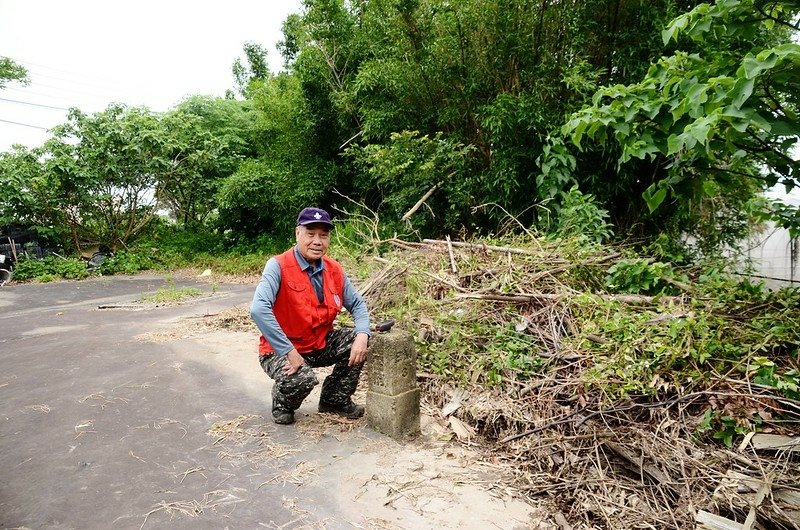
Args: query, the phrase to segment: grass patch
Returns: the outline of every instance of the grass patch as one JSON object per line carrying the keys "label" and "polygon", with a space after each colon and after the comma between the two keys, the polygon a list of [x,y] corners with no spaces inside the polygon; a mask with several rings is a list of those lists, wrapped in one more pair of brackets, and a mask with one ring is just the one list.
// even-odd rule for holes
{"label": "grass patch", "polygon": [[145,294],[140,297],[140,302],[145,303],[154,303],[158,304],[169,303],[177,303],[195,297],[199,296],[203,293],[199,288],[191,287],[177,287],[173,285],[168,287],[160,288],[154,293],[150,294]]}

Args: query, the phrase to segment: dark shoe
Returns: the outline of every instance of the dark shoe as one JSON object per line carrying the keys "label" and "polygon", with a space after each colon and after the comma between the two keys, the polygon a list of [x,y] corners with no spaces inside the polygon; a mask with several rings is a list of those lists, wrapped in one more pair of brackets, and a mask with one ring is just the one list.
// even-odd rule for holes
{"label": "dark shoe", "polygon": [[295,420],[293,412],[281,411],[273,411],[272,414],[274,423],[284,425],[293,424]]}
{"label": "dark shoe", "polygon": [[363,416],[365,411],[365,406],[355,404],[351,401],[344,405],[333,405],[320,401],[318,409],[320,413],[334,413],[349,419],[357,419]]}

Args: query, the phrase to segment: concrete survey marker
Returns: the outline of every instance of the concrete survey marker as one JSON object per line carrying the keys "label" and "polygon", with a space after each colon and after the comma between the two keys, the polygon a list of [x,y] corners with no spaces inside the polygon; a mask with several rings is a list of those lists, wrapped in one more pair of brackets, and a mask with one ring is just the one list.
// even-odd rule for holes
{"label": "concrete survey marker", "polygon": [[368,425],[375,430],[398,440],[416,434],[420,429],[420,393],[416,381],[416,351],[410,334],[400,330],[394,330],[390,332],[374,334],[370,341],[369,360],[367,367],[368,389],[366,399],[366,415]]}

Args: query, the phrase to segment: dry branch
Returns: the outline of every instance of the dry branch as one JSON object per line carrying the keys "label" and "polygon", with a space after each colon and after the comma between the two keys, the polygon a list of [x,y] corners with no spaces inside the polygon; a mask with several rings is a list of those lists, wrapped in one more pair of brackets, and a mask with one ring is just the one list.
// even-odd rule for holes
{"label": "dry branch", "polygon": [[451,270],[454,274],[458,272],[458,270],[453,253],[453,248],[451,240],[448,234],[446,237],[449,259],[450,257]]}
{"label": "dry branch", "polygon": [[[476,293],[463,293],[455,295],[459,298],[472,299],[479,299],[495,301],[524,303],[535,302],[563,301],[575,296],[572,294],[542,293],[520,293],[502,294]],[[678,297],[658,296],[632,295],[618,295],[596,294],[591,294],[604,300],[636,305],[653,304],[659,302],[676,302],[680,300]]]}
{"label": "dry branch", "polygon": [[408,221],[410,218],[422,205],[444,182],[439,182],[431,187],[417,202],[414,206],[401,217],[401,221]]}
{"label": "dry branch", "polygon": [[710,513],[703,510],[699,510],[695,519],[697,525],[696,530],[742,530],[742,526],[741,524],[721,516]]}
{"label": "dry branch", "polygon": [[[451,244],[453,247],[464,248],[468,248],[485,251],[503,252],[513,254],[520,254],[537,256],[541,256],[541,251],[533,251],[526,249],[481,244],[477,244],[457,241],[452,241]],[[431,245],[442,245],[447,246],[447,241],[443,240],[423,239],[423,242]]]}

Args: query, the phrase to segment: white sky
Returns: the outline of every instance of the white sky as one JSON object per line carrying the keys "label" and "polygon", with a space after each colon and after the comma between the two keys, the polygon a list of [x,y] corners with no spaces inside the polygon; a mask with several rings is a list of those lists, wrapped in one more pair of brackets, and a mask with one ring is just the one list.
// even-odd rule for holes
{"label": "white sky", "polygon": [[[146,106],[156,111],[169,110],[188,95],[199,94],[221,96],[234,85],[231,67],[236,57],[243,57],[242,47],[246,41],[254,41],[267,49],[270,68],[278,72],[283,62],[274,45],[282,39],[281,26],[287,15],[301,11],[301,0],[228,0],[224,2],[203,0],[140,0],[133,2],[106,0],[0,0],[0,56],[7,56],[28,69],[31,82],[27,87],[11,82],[0,93],[0,136],[0,153],[17,143],[31,147],[41,145],[48,136],[48,131],[28,126],[49,128],[65,121],[66,111],[32,104],[63,108],[75,106],[86,112],[103,111],[111,101]],[[6,121],[16,122],[30,126],[11,124]]]}

